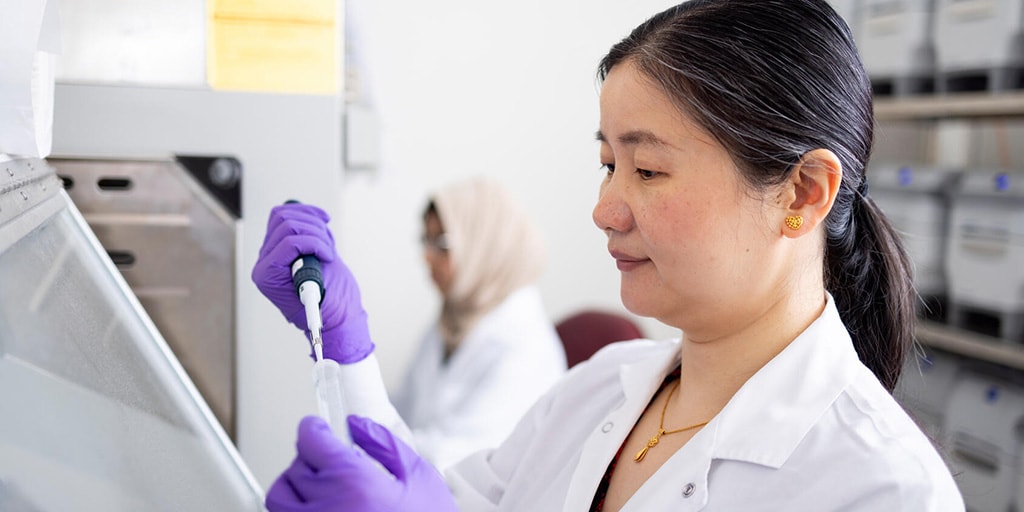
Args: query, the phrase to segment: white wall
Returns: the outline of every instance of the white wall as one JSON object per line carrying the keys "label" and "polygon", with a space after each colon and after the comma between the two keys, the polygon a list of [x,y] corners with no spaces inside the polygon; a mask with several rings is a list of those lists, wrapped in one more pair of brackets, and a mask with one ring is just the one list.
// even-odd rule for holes
{"label": "white wall", "polygon": [[[434,2],[350,0],[350,23],[357,23],[360,37],[355,48],[364,66],[360,79],[367,82],[381,121],[382,166],[374,173],[349,172],[345,177],[340,218],[334,223],[342,254],[359,279],[387,385],[395,386],[419,336],[434,317],[439,304],[416,243],[420,230],[420,215],[429,191],[453,180],[475,174],[494,175],[521,198],[545,233],[549,250],[549,266],[541,285],[548,310],[555,320],[587,305],[623,311],[618,291],[618,272],[605,248],[604,236],[591,222],[591,211],[602,175],[594,135],[598,127],[598,88],[595,76],[597,64],[606,51],[645,18],[677,2],[669,0],[597,0],[486,2],[475,0],[443,0]],[[649,319],[641,323],[649,337],[673,337],[679,332]]]}

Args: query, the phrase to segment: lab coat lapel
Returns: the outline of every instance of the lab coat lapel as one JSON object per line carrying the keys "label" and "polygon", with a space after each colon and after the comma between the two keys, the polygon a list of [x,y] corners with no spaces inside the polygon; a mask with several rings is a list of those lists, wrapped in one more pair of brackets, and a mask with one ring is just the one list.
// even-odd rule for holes
{"label": "lab coat lapel", "polygon": [[823,314],[780,353],[757,372],[734,396],[720,414],[720,442],[716,448],[715,457],[750,462],[777,468],[782,466],[824,412],[853,380],[858,373],[860,363],[847,331],[830,295]]}
{"label": "lab coat lapel", "polygon": [[597,487],[610,462],[646,407],[650,399],[665,377],[678,362],[679,346],[678,342],[663,344],[660,351],[635,362],[621,365],[619,375],[622,391],[620,405],[611,410],[607,416],[596,424],[583,445],[579,462],[572,476],[563,510],[567,512],[576,512],[589,509]]}

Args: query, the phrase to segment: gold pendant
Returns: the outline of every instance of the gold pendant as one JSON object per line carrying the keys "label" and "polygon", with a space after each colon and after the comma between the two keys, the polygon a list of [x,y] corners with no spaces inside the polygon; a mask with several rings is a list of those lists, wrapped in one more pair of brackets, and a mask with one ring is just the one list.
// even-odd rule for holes
{"label": "gold pendant", "polygon": [[647,453],[649,449],[657,445],[660,437],[663,433],[663,431],[659,429],[659,432],[654,435],[647,443],[646,446],[639,451],[634,458],[634,462],[639,462],[643,460]]}
{"label": "gold pendant", "polygon": [[634,458],[634,462],[638,462],[642,461],[646,454],[648,450],[648,446],[646,446],[638,452]]}

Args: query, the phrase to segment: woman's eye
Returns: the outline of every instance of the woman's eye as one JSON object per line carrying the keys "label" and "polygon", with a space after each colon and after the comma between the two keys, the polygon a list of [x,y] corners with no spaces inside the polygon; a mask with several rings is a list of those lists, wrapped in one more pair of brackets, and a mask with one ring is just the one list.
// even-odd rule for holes
{"label": "woman's eye", "polygon": [[615,164],[611,163],[607,164],[603,164],[602,163],[601,168],[605,170],[608,175],[610,175],[614,173],[615,168]]}
{"label": "woman's eye", "polygon": [[639,174],[642,179],[647,180],[653,179],[657,174],[655,171],[651,171],[643,169],[637,169],[637,173]]}

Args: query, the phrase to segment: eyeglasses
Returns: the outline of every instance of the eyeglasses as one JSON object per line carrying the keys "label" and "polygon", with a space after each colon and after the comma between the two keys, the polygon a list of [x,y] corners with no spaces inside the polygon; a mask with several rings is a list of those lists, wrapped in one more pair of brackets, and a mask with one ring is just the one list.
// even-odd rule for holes
{"label": "eyeglasses", "polygon": [[425,249],[433,249],[442,252],[447,252],[450,248],[446,234],[442,233],[435,236],[430,236],[426,234],[421,235],[420,242]]}

